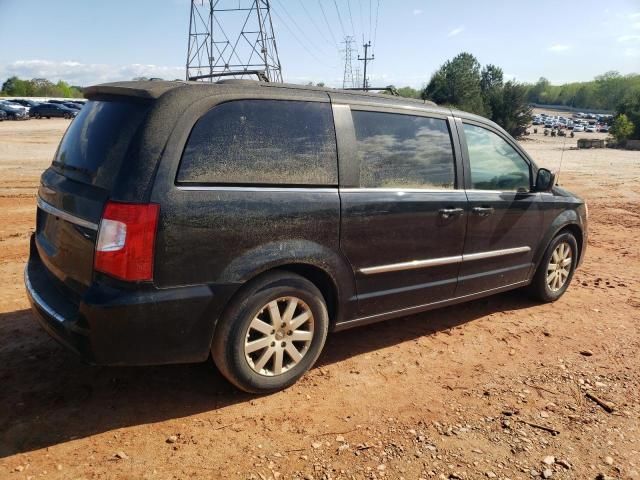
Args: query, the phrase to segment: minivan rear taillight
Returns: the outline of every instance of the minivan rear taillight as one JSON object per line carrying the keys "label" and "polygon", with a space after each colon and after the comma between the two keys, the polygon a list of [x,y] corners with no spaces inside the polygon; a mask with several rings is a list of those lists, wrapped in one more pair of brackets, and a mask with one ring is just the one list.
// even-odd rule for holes
{"label": "minivan rear taillight", "polygon": [[153,280],[153,265],[155,241],[159,211],[159,204],[137,204],[113,202],[107,202],[100,225],[96,247],[94,266],[97,271],[128,281],[140,281]]}

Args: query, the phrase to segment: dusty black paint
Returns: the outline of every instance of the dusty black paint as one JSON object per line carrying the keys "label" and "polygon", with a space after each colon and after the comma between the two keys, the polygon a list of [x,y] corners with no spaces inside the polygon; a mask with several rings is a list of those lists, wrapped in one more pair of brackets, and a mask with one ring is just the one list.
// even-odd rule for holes
{"label": "dusty black paint", "polygon": [[[582,257],[586,243],[586,213],[583,201],[558,187],[551,192],[484,192],[471,190],[468,153],[462,122],[483,126],[503,138],[523,157],[535,179],[536,164],[503,129],[483,118],[423,102],[382,95],[268,83],[227,81],[216,84],[152,81],[108,84],[85,89],[86,97],[98,101],[129,101],[147,105],[147,114],[133,133],[120,169],[110,190],[78,181],[52,168],[43,173],[39,196],[53,206],[97,225],[107,200],[159,203],[161,212],[156,241],[154,282],[131,285],[92,271],[96,233],[39,210],[28,268],[34,292],[63,317],[62,323],[34,303],[34,310],[49,333],[91,361],[106,364],[141,364],[206,360],[217,320],[230,299],[251,279],[271,269],[288,269],[317,282],[330,305],[335,330],[460,302],[529,283],[551,238],[565,228],[577,235]],[[339,184],[297,188],[235,190],[208,185],[189,185],[205,189],[193,190],[177,184],[176,177],[184,147],[196,121],[218,104],[241,99],[259,99],[316,102],[331,105],[335,124]],[[454,153],[455,187],[440,191],[358,191],[360,179],[358,148],[350,109],[412,115],[446,120]],[[360,273],[360,268],[530,245],[530,253],[475,262],[371,275]],[[494,208],[491,217],[475,216],[475,207]],[[444,218],[442,209],[459,211],[455,216]]]}

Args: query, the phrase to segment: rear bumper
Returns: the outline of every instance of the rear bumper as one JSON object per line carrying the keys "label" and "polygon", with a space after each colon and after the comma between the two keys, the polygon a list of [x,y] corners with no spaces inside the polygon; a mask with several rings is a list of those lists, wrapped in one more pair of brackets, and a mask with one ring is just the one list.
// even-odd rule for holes
{"label": "rear bumper", "polygon": [[37,250],[32,248],[30,258],[25,268],[24,279],[28,297],[37,320],[52,337],[90,363],[105,365],[148,365],[204,361],[208,357],[215,324],[228,300],[238,287],[237,285],[203,285],[164,289],[157,289],[150,285],[138,286],[134,289],[116,287],[96,282],[86,291],[79,303],[74,303],[72,296],[65,293],[63,285],[49,273],[37,256]]}

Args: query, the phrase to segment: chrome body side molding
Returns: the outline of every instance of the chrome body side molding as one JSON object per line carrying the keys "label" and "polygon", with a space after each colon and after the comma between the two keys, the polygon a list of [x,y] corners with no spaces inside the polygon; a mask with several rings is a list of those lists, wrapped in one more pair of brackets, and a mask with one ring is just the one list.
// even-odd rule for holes
{"label": "chrome body side molding", "polygon": [[358,271],[366,275],[389,272],[437,266],[478,260],[521,253],[527,253],[532,250],[529,246],[519,247],[497,250],[447,257],[424,260],[415,260],[406,262],[384,265],[363,268]]}

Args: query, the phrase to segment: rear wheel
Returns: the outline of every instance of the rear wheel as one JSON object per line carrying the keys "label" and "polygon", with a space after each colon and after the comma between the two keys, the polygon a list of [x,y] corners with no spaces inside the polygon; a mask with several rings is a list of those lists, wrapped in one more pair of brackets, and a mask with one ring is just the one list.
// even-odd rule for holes
{"label": "rear wheel", "polygon": [[322,294],[313,283],[298,275],[286,272],[272,272],[249,283],[227,309],[218,323],[212,345],[212,357],[223,375],[238,388],[251,393],[265,393],[280,390],[293,384],[314,364],[320,354],[327,336],[329,322],[327,310]]}
{"label": "rear wheel", "polygon": [[577,253],[578,251],[576,239],[571,233],[566,232],[555,237],[548,247],[530,286],[530,291],[533,297],[544,302],[552,302],[557,300],[565,293],[572,279],[577,263]]}

